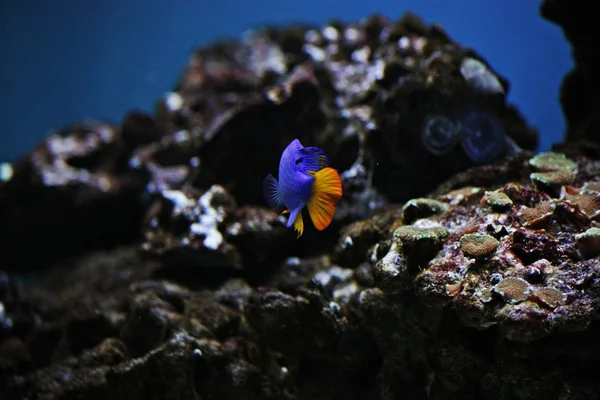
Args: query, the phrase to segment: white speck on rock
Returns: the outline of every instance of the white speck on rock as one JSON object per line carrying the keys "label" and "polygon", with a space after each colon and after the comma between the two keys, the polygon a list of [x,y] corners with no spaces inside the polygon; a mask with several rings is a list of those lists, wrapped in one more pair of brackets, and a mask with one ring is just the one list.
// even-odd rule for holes
{"label": "white speck on rock", "polygon": [[318,282],[321,286],[325,287],[331,282],[332,278],[330,274],[325,271],[320,271],[314,275],[313,279]]}
{"label": "white speck on rock", "polygon": [[338,303],[347,304],[350,300],[360,289],[355,282],[350,282],[339,287],[334,290],[332,296],[334,300]]}
{"label": "white speck on rock", "polygon": [[285,264],[289,266],[296,266],[300,264],[300,259],[297,257],[289,257],[289,258],[285,260]]}
{"label": "white speck on rock", "polygon": [[187,209],[195,207],[195,202],[191,199],[186,196],[183,192],[175,190],[164,190],[162,193],[165,198],[169,200],[174,204],[174,208],[173,213],[176,215],[183,213]]}
{"label": "white speck on rock", "polygon": [[327,55],[325,51],[322,49],[318,47],[311,44],[305,44],[303,47],[303,51],[310,56],[313,60],[317,62],[321,62],[325,60]]}
{"label": "white speck on rock", "polygon": [[197,235],[202,235],[205,237],[203,242],[204,246],[215,251],[223,242],[223,237],[221,233],[218,229],[218,224],[223,221],[224,211],[219,207],[214,207],[211,202],[215,193],[221,189],[220,187],[214,186],[199,198],[198,203],[201,208],[202,213],[199,216],[198,222],[191,224],[190,228],[191,232]]}
{"label": "white speck on rock", "polygon": [[351,54],[351,58],[356,62],[367,63],[369,59],[371,53],[371,49],[366,46],[364,47],[356,50]]}
{"label": "white speck on rock", "polygon": [[179,143],[189,140],[190,136],[189,132],[185,130],[182,130],[175,133],[174,136],[175,141]]}
{"label": "white speck on rock", "polygon": [[346,236],[344,240],[344,245],[347,247],[353,246],[353,241],[351,237],[350,236]]}
{"label": "white speck on rock", "polygon": [[317,42],[320,38],[320,36],[318,32],[314,30],[310,30],[306,32],[305,37],[305,41],[312,43]]}
{"label": "white speck on rock", "polygon": [[5,312],[5,308],[3,304],[3,303],[0,302],[0,326],[2,326],[5,328],[11,328],[13,325],[13,321],[9,318],[7,316]]}
{"label": "white speck on rock", "polygon": [[322,33],[325,38],[330,41],[334,41],[338,40],[340,35],[339,34],[338,30],[332,26],[328,26],[324,28]]}
{"label": "white speck on rock", "polygon": [[0,166],[0,180],[3,181],[9,181],[12,177],[14,172],[13,169],[12,165],[9,163],[1,163]]}
{"label": "white speck on rock", "polygon": [[329,304],[329,308],[333,311],[337,313],[339,313],[341,308],[340,307],[336,302],[330,302]]}
{"label": "white speck on rock", "polygon": [[169,110],[171,112],[180,110],[182,107],[184,103],[183,99],[179,93],[173,92],[168,92],[170,93],[165,94],[165,104]]}

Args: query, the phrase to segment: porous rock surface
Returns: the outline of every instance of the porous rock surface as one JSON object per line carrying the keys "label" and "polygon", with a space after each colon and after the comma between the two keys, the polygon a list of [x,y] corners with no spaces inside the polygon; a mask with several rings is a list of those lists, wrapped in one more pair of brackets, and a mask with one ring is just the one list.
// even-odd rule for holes
{"label": "porous rock surface", "polygon": [[[54,134],[14,165],[14,177],[0,184],[0,239],[2,243],[0,285],[0,399],[452,399],[479,398],[502,399],[598,398],[598,307],[600,162],[551,152],[533,156],[537,135],[505,100],[509,84],[477,54],[454,43],[438,25],[428,26],[412,14],[396,22],[377,15],[353,24],[334,22],[319,28],[295,27],[255,31],[239,41],[222,42],[196,51],[174,90],[159,101],[155,117],[132,110],[119,125],[89,120]],[[342,177],[345,192],[333,225],[321,233],[309,228],[299,240],[284,226],[285,218],[265,207],[259,185],[267,172],[275,173],[281,151],[294,138],[324,148]]]}

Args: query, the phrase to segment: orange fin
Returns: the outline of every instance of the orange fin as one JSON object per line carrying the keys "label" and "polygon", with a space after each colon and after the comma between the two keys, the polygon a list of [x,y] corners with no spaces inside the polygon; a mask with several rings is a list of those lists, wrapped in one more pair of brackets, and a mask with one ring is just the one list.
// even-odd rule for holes
{"label": "orange fin", "polygon": [[303,220],[302,213],[300,210],[297,215],[293,225],[298,234],[298,239],[303,233],[304,225]]}
{"label": "orange fin", "polygon": [[312,186],[312,194],[307,204],[308,211],[313,223],[318,230],[322,230],[329,226],[335,213],[335,208],[342,196],[342,186],[340,177],[335,169],[328,167],[319,171],[314,174],[314,180]]}

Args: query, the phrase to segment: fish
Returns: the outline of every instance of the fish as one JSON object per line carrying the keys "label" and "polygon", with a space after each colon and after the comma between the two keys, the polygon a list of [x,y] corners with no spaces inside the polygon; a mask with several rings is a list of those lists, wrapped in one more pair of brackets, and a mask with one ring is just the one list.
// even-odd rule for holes
{"label": "fish", "polygon": [[337,203],[341,200],[343,193],[341,179],[337,171],[330,166],[330,162],[325,152],[316,146],[303,146],[298,139],[294,139],[285,149],[281,156],[279,166],[279,181],[270,172],[264,179],[262,188],[264,197],[269,206],[281,214],[289,214],[286,225],[289,229],[292,225],[300,238],[305,228],[301,210],[306,206],[313,225],[319,230],[323,230],[329,226],[333,219]]}

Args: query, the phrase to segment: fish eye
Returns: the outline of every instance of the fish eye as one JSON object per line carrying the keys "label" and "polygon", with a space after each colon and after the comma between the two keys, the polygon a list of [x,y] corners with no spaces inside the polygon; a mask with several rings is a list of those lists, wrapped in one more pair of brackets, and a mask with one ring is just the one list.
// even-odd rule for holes
{"label": "fish eye", "polygon": [[423,130],[422,128],[421,137],[422,141],[426,149],[431,153],[435,155],[441,155],[446,154],[452,151],[456,145],[457,141],[457,136],[456,134],[457,128],[455,123],[447,117],[439,115],[427,116]]}
{"label": "fish eye", "polygon": [[302,161],[303,163],[303,157],[299,157],[301,158],[296,159],[295,164],[297,165],[301,163]]}
{"label": "fish eye", "polygon": [[489,112],[482,110],[473,110],[464,114],[461,118],[461,128],[459,134],[459,142],[465,153],[474,163],[482,163],[489,162],[499,157],[505,151],[506,139],[506,133],[503,127],[497,119]]}

